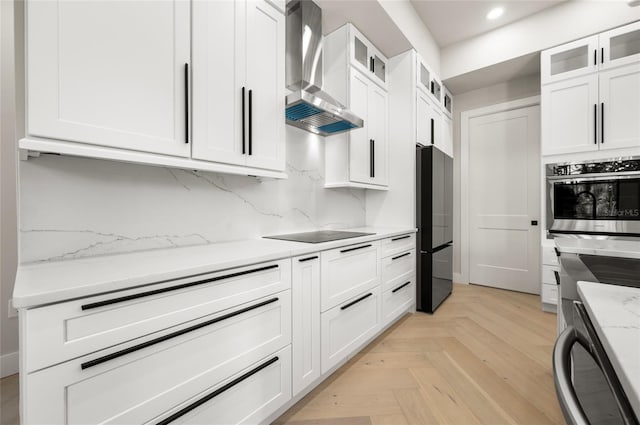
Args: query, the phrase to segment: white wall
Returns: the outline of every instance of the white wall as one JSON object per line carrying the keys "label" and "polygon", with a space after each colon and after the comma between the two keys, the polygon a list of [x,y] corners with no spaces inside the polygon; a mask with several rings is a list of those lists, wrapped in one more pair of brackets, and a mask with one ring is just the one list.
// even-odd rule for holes
{"label": "white wall", "polygon": [[453,104],[454,130],[454,167],[454,280],[460,278],[461,268],[461,250],[468,250],[468,246],[461,246],[460,228],[461,180],[460,156],[461,148],[461,112],[476,109],[491,105],[533,96],[540,94],[540,82],[539,75],[514,80],[457,95],[454,97]]}
{"label": "white wall", "polygon": [[409,0],[378,0],[381,5],[414,48],[437,74],[441,76],[441,54],[440,49],[431,33],[417,14]]}
{"label": "white wall", "polygon": [[16,191],[16,150],[15,146],[16,134],[16,120],[14,102],[15,98],[14,59],[14,30],[13,19],[14,11],[13,2],[4,1],[0,3],[0,38],[1,42],[0,51],[0,91],[1,95],[0,142],[0,376],[6,376],[17,372],[18,362],[18,333],[17,318],[8,318],[8,301],[12,295],[17,259],[17,236]]}
{"label": "white wall", "polygon": [[640,19],[640,7],[629,7],[625,0],[570,1],[497,29],[470,39],[448,46],[441,51],[441,71],[440,76],[444,80],[498,63],[529,54],[629,23]]}

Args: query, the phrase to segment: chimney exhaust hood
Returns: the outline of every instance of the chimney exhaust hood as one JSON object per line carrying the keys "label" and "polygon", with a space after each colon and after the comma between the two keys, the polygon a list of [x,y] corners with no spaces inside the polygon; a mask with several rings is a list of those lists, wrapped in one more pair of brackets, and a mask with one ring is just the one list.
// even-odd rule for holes
{"label": "chimney exhaust hood", "polygon": [[322,13],[320,7],[310,0],[295,0],[287,3],[286,30],[286,70],[287,88],[293,92],[286,97],[286,123],[316,134],[327,136],[344,132],[364,126],[364,121],[322,90],[323,80],[322,25]]}

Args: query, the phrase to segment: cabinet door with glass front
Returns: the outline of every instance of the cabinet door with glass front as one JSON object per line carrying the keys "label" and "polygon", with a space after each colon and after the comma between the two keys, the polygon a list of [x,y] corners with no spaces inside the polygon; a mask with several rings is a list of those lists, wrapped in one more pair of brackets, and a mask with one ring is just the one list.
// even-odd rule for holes
{"label": "cabinet door with glass front", "polygon": [[352,25],[350,25],[350,37],[351,63],[358,69],[383,88],[387,90],[387,58],[379,52],[369,40]]}
{"label": "cabinet door with glass front", "polygon": [[602,70],[634,63],[640,63],[640,21],[599,34],[600,58],[600,69]]}
{"label": "cabinet door with glass front", "polygon": [[565,79],[572,78],[591,73],[596,72],[600,61],[600,53],[598,50],[598,35],[582,39],[541,52],[541,84],[545,84]]}

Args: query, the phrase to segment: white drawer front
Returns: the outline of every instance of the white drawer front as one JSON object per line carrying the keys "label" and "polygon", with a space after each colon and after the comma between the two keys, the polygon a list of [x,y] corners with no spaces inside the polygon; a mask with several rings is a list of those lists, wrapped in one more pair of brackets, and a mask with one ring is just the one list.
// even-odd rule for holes
{"label": "white drawer front", "polygon": [[390,256],[382,260],[382,290],[383,292],[389,289],[394,288],[399,284],[404,283],[411,275],[415,274],[416,259],[415,254],[415,249],[409,251]]}
{"label": "white drawer front", "polygon": [[415,249],[416,245],[415,233],[410,233],[412,234],[401,235],[390,238],[385,239],[381,241],[381,256],[382,258],[412,249]]}
{"label": "white drawer front", "polygon": [[321,314],[321,359],[322,373],[326,372],[353,352],[364,342],[378,331],[381,325],[380,314],[380,287],[378,286],[359,295],[341,305]]}
{"label": "white drawer front", "polygon": [[558,290],[557,285],[553,284],[548,284],[544,283],[542,286],[542,302],[549,304],[557,304],[558,300]]}
{"label": "white drawer front", "polygon": [[[72,424],[117,423],[144,423],[167,411],[168,407],[178,405],[290,343],[291,339],[291,293],[287,290],[181,326],[167,330],[160,341],[158,333],[132,342],[125,346],[114,347],[27,375],[24,418],[24,423],[67,423]],[[172,333],[186,330],[183,334],[169,337]],[[194,330],[188,329],[197,325],[205,325]]]}
{"label": "white drawer front", "polygon": [[415,298],[415,279],[412,275],[411,279],[398,285],[394,288],[383,292],[382,299],[382,325],[385,326],[392,322],[408,310],[413,305]]}
{"label": "white drawer front", "polygon": [[[291,263],[289,259],[271,262],[153,285],[27,310],[25,324],[26,350],[26,370],[30,372],[115,345],[232,307],[291,287]],[[104,306],[92,307],[102,302],[107,302]]]}
{"label": "white drawer front", "polygon": [[559,265],[559,263],[557,255],[555,250],[553,246],[542,246],[542,263],[546,265],[550,265],[555,266]]}
{"label": "white drawer front", "polygon": [[[286,348],[262,360],[217,386],[196,397],[160,419],[159,424],[172,419],[171,415],[178,415],[203,399],[207,401],[172,421],[171,424],[192,424],[196,425],[209,424],[257,424],[262,422],[291,398],[291,346]],[[236,384],[220,393],[224,386],[232,383]]]}
{"label": "white drawer front", "polygon": [[321,311],[325,311],[336,306],[361,293],[376,286],[380,283],[380,266],[378,260],[378,241],[321,252]]}
{"label": "white drawer front", "polygon": [[556,285],[557,283],[556,279],[555,272],[559,272],[559,267],[558,267],[543,265],[542,270],[542,283],[552,285]]}

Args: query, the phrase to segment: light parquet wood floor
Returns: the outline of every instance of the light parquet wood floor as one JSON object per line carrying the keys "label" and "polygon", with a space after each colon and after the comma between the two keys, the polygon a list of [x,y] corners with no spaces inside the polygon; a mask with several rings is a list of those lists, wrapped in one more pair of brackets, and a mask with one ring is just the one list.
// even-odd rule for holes
{"label": "light parquet wood floor", "polygon": [[406,317],[370,344],[366,348],[276,421],[278,425],[402,425],[435,424],[469,425],[474,424],[565,424],[556,399],[552,373],[551,357],[556,331],[556,315],[541,312],[539,297],[473,285],[455,285],[453,295],[432,315],[418,313]]}
{"label": "light parquet wood floor", "polygon": [[[551,364],[552,347],[555,339],[556,315],[541,312],[539,297],[478,286],[455,285],[453,294],[434,315],[418,313],[403,318],[276,421],[278,425],[400,425],[437,424],[465,425],[482,424],[525,424],[538,425],[564,423],[555,395]],[[0,424],[18,424],[18,378],[14,375],[1,380],[2,411]]]}

